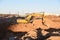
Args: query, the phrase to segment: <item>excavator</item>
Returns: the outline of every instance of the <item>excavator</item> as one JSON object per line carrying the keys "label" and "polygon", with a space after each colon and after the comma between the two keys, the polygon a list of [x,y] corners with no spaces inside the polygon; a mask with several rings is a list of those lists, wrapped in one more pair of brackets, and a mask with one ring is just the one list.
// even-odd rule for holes
{"label": "excavator", "polygon": [[20,19],[21,18],[17,19],[17,23],[28,23],[32,17],[30,14],[29,16],[26,17],[28,18]]}
{"label": "excavator", "polygon": [[42,16],[42,19],[43,21],[45,16],[43,12],[43,14],[32,13],[34,14],[29,14],[25,17],[27,18],[22,19],[18,18],[20,19],[17,19],[17,23],[29,23],[30,21],[31,19],[32,21],[33,17],[38,16]]}

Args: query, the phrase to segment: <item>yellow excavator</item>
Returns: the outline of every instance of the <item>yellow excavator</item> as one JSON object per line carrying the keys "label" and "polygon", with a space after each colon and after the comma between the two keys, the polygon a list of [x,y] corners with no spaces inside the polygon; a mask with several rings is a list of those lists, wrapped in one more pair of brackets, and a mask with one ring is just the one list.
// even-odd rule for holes
{"label": "yellow excavator", "polygon": [[28,16],[24,19],[17,19],[17,23],[28,23],[30,20],[32,16],[30,15]]}
{"label": "yellow excavator", "polygon": [[28,14],[26,18],[24,19],[17,19],[17,23],[29,23],[32,18],[32,17],[37,16],[42,16],[43,17],[43,21],[45,16],[43,12],[43,14],[32,13],[34,14]]}

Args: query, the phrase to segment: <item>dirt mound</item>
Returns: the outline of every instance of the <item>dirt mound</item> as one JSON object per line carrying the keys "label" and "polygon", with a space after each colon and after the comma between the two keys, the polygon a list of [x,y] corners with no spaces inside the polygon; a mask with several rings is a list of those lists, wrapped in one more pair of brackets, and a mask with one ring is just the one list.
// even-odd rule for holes
{"label": "dirt mound", "polygon": [[[8,26],[8,30],[12,31],[13,34],[22,32],[23,33],[26,32],[22,37],[19,38],[24,40],[24,39],[28,39],[29,40],[30,39],[30,40],[55,40],[55,38],[51,38],[55,36],[56,37],[56,40],[58,38],[58,40],[59,40],[60,37],[60,17],[59,16],[55,16],[55,15],[48,15],[44,18],[44,21],[42,17],[38,17],[36,16],[36,17],[32,19],[32,23],[26,23],[26,24],[20,23],[20,24],[14,24],[14,25],[10,25]],[[14,37],[17,38],[17,37]],[[7,23],[8,24],[8,23]],[[6,26],[6,25],[5,26]],[[12,34],[11,34],[12,35]],[[16,36],[17,36],[17,35]]]}
{"label": "dirt mound", "polygon": [[43,20],[41,19],[37,19],[38,17],[35,18],[32,23],[24,24],[19,24],[13,25],[8,29],[11,29],[13,32],[13,30],[17,32],[19,31],[23,31],[21,32],[25,31],[29,31],[34,30],[38,28],[45,29],[53,28],[58,29],[60,29],[60,17],[53,15],[55,16],[49,15],[44,18],[44,24],[43,22],[42,24]]}

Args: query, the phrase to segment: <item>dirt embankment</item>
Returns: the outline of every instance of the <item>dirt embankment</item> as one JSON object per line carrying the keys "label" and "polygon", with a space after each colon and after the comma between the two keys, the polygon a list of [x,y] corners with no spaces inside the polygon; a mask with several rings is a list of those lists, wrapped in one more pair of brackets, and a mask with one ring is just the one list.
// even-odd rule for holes
{"label": "dirt embankment", "polygon": [[[16,25],[12,25],[12,26],[11,25],[9,29],[12,30],[13,32],[28,32],[29,33],[30,32],[30,34],[29,34],[31,37],[32,35],[30,35],[30,34],[33,34],[33,30],[36,30],[36,29],[41,28],[43,30],[41,31],[43,35],[46,35],[47,36],[46,34],[48,34],[49,32],[45,31],[45,30],[49,30],[51,27],[52,29],[56,29],[56,30],[59,29],[60,30],[60,17],[59,16],[55,16],[55,15],[48,15],[44,18],[44,20],[41,19],[41,17],[40,18],[37,17],[35,19],[34,18],[32,23],[28,23],[28,24],[16,24]],[[60,36],[56,36],[56,37],[52,36],[50,38],[46,37],[49,38],[47,40],[55,40],[56,39],[59,40],[60,39]],[[50,30],[54,32],[53,30]],[[36,36],[36,33],[34,34]],[[44,23],[43,22],[44,21]],[[31,31],[32,31],[32,32]],[[50,35],[50,34],[49,34]],[[52,35],[52,34],[51,34]],[[58,38],[58,39],[57,39]]]}
{"label": "dirt embankment", "polygon": [[[47,39],[47,40],[55,40],[55,39],[58,39],[59,40],[60,36],[56,36],[57,35],[60,34],[59,32],[60,32],[60,17],[59,16],[55,16],[55,15],[48,15],[44,18],[44,20],[42,19],[42,17],[38,17],[36,16],[35,18],[32,19],[32,23],[22,24],[21,22],[20,24],[11,25],[11,26],[9,25],[9,27],[8,30],[10,30],[16,33],[16,32],[27,32],[27,34],[25,35],[22,38],[24,38],[25,36],[30,36],[31,37],[34,38],[34,39],[38,37],[38,39],[41,37],[41,40],[43,38]],[[37,31],[37,29],[39,29],[40,28],[41,30],[40,31],[41,33],[39,33],[39,30]],[[56,36],[56,38],[54,36],[51,35],[55,35]],[[57,34],[55,35],[55,33]],[[39,35],[41,36],[39,37]],[[7,23],[7,24],[9,24]],[[27,35],[27,34],[29,34]],[[44,35],[42,36],[42,35]],[[42,33],[42,34],[41,33]],[[41,34],[41,35],[40,34]],[[51,36],[51,37],[50,36]],[[50,38],[49,37],[50,37]]]}
{"label": "dirt embankment", "polygon": [[[33,30],[38,29],[36,28],[47,29],[51,28],[60,29],[60,17],[54,16],[48,15],[50,16],[47,16],[43,19],[45,20],[39,19],[37,19],[37,17],[34,19],[32,23],[24,24],[20,24],[12,25],[10,28],[11,30],[16,32],[23,31],[21,32],[28,31],[26,32]],[[41,22],[44,21],[44,24]],[[40,18],[41,18],[41,17],[40,16]]]}

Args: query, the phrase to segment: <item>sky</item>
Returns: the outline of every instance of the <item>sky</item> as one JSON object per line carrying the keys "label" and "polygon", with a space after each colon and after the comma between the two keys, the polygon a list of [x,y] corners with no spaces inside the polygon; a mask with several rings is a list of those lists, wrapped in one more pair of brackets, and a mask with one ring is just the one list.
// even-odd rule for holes
{"label": "sky", "polygon": [[18,13],[23,14],[31,12],[41,12],[45,11],[43,12],[55,13],[60,14],[60,0],[0,0],[0,13],[9,13],[10,11],[11,15],[13,13],[17,13],[20,12]]}

